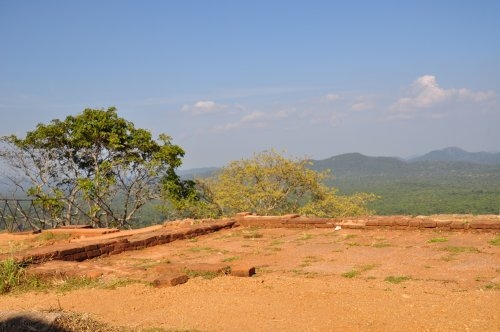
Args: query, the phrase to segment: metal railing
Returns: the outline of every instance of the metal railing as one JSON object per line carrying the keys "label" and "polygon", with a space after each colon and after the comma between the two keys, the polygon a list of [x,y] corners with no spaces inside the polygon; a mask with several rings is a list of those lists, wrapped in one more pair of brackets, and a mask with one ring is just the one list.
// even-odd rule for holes
{"label": "metal railing", "polygon": [[45,208],[37,201],[32,199],[28,199],[0,198],[0,230],[6,230],[10,232],[21,232],[31,230],[33,231],[42,229],[53,228],[61,223],[61,218],[55,218],[52,212]]}

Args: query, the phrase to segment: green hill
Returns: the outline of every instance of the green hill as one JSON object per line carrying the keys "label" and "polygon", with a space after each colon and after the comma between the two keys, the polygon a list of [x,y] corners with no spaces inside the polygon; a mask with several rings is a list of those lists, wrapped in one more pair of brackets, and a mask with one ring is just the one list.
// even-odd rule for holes
{"label": "green hill", "polygon": [[[407,160],[394,157],[372,157],[363,155],[359,153],[348,153],[321,160],[311,160],[313,164],[311,168],[318,170],[331,169],[334,178],[326,183],[339,189],[340,193],[349,194],[356,192],[370,192],[380,195],[380,199],[369,206],[378,214],[383,215],[405,214],[412,215],[446,213],[500,214],[500,163],[494,162],[499,154],[483,152],[472,153],[456,148],[448,148],[441,150],[433,151],[423,156]],[[185,178],[204,177],[212,175],[218,168],[206,168],[182,171],[181,176]]]}
{"label": "green hill", "polygon": [[370,157],[355,153],[351,153],[314,161],[312,168],[318,170],[331,169],[333,174],[333,180],[329,180],[328,184],[337,187],[341,193],[350,194],[357,192],[372,192],[382,197],[378,201],[372,203],[370,207],[380,215],[405,214],[465,213],[480,214],[500,214],[500,165],[475,163],[458,161],[405,161],[397,158],[387,157]]}
{"label": "green hill", "polygon": [[500,153],[478,152],[468,152],[462,149],[455,147],[450,147],[440,150],[432,151],[422,156],[410,159],[413,161],[455,161],[482,164],[500,165]]}

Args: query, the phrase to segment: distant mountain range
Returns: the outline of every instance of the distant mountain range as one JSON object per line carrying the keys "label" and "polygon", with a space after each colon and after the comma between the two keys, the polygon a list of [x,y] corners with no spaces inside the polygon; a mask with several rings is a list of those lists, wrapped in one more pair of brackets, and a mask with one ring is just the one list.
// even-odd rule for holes
{"label": "distant mountain range", "polygon": [[[478,152],[468,152],[456,147],[451,147],[440,150],[432,151],[424,155],[407,159],[392,157],[372,157],[357,153],[347,153],[320,160],[311,160],[312,164],[311,168],[320,171],[327,169],[332,170],[333,178],[328,180],[327,184],[338,189],[340,194],[351,194],[357,192],[369,192],[379,195],[380,199],[370,204],[370,208],[380,215],[407,214],[463,213],[484,214],[500,214],[500,153]],[[181,170],[177,173],[183,178],[202,178],[212,176],[219,168],[214,167]],[[0,196],[2,191],[9,188],[0,185]]]}
{"label": "distant mountain range", "polygon": [[424,155],[419,157],[412,158],[408,161],[449,161],[464,162],[481,164],[485,164],[500,165],[500,153],[480,152],[468,152],[464,150],[457,147],[449,147],[444,149],[432,151]]}
{"label": "distant mountain range", "polygon": [[[500,153],[480,152],[468,152],[457,147],[448,147],[443,149],[432,151],[423,155],[406,159],[395,157],[376,157],[368,156],[358,153],[347,153],[320,160],[310,160],[313,164],[311,168],[319,171],[327,169],[331,169],[335,177],[370,176],[390,176],[388,177],[434,175],[450,173],[473,172],[481,172],[495,170],[500,166]],[[219,169],[215,167],[201,168],[182,170],[177,173],[184,178],[206,177],[211,175]]]}
{"label": "distant mountain range", "polygon": [[[456,147],[451,147],[440,150],[432,151],[424,155],[407,159],[392,157],[372,157],[357,153],[347,153],[320,160],[311,160],[312,164],[311,168],[320,171],[327,169],[332,170],[333,178],[328,180],[327,184],[338,189],[340,194],[351,194],[357,192],[369,192],[379,195],[380,199],[368,205],[379,215],[410,214],[412,215],[446,213],[500,214],[500,153],[476,152],[468,152]],[[211,176],[219,168],[204,168],[179,172],[181,176],[187,178]]]}
{"label": "distant mountain range", "polygon": [[312,160],[313,164],[312,168],[319,171],[326,169],[331,169],[335,177],[381,176],[384,177],[405,177],[434,176],[466,174],[488,172],[496,170],[500,170],[500,153],[477,152],[473,153],[454,147],[433,151],[421,156],[412,158],[407,160],[394,157],[373,157],[367,156],[357,153],[348,153],[321,160]]}

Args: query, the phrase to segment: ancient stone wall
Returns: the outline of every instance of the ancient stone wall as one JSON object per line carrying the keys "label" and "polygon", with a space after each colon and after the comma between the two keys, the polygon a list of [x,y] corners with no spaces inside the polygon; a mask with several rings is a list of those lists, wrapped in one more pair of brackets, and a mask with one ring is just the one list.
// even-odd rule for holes
{"label": "ancient stone wall", "polygon": [[[378,228],[400,230],[420,230],[429,229],[455,231],[463,231],[500,232],[500,216],[492,215],[475,216],[471,215],[402,216],[374,216],[351,218],[313,218],[292,214],[281,216],[259,216],[248,213],[239,213],[232,219],[212,220],[208,222],[197,221],[172,223],[168,222],[165,227],[143,233],[125,236],[120,236],[119,231],[115,237],[56,244],[49,246],[31,249],[14,254],[14,258],[18,261],[31,264],[35,264],[51,260],[80,261],[106,255],[112,255],[131,250],[137,250],[178,240],[190,238],[237,226],[248,227],[292,228],[376,229]],[[5,258],[0,256],[0,260]]]}
{"label": "ancient stone wall", "polygon": [[373,216],[350,218],[311,218],[293,214],[281,216],[259,216],[248,213],[240,213],[235,216],[238,225],[245,226],[273,227],[296,228],[305,228],[309,227],[328,228],[364,229],[383,228],[401,230],[424,229],[488,231],[500,231],[500,216],[494,215],[481,215],[477,216],[469,215],[446,215],[424,216]]}
{"label": "ancient stone wall", "polygon": [[104,255],[112,255],[131,250],[138,250],[157,245],[164,244],[177,240],[186,239],[214,232],[226,228],[230,228],[234,226],[235,220],[222,220],[213,222],[189,226],[176,229],[169,228],[165,228],[151,232],[123,237],[118,237],[107,239],[101,239],[89,240],[84,242],[64,243],[43,247],[31,249],[14,254],[14,258],[18,261],[31,264],[35,264],[50,260],[81,261]]}

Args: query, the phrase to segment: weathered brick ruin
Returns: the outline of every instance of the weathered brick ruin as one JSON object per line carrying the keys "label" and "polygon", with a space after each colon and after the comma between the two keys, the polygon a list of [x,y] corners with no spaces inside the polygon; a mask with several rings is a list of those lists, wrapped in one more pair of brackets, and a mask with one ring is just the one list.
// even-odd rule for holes
{"label": "weathered brick ruin", "polygon": [[430,229],[447,230],[453,230],[500,231],[500,216],[494,215],[482,215],[478,216],[468,215],[446,215],[424,216],[372,216],[351,218],[347,217],[343,218],[315,218],[305,217],[295,214],[280,216],[258,216],[247,213],[240,213],[235,216],[238,225],[245,226],[274,227],[292,228],[303,227],[332,228],[339,227],[349,229],[364,229],[383,228],[401,230]]}
{"label": "weathered brick ruin", "polygon": [[[234,227],[298,228],[332,228],[336,230],[343,229],[371,229],[416,230],[423,231],[427,230],[479,232],[500,232],[500,216],[488,215],[479,216],[465,215],[405,216],[374,216],[351,218],[313,218],[292,214],[281,216],[259,216],[248,213],[239,213],[232,218],[217,220],[187,220],[170,222],[137,230],[125,231],[106,229],[56,229],[47,231],[69,233],[74,238],[67,242],[61,242],[48,246],[33,248],[18,252],[12,255],[19,262],[34,265],[51,261],[68,261],[79,262],[101,256],[113,255],[132,250],[138,250],[158,245],[166,244],[176,240],[188,239]],[[244,265],[199,265],[183,267],[188,270],[218,274],[230,274],[234,276],[249,277],[255,273],[255,267]],[[188,278],[182,270],[172,271],[170,266],[168,271],[158,271],[158,278],[152,283],[158,287],[172,286],[186,282]],[[0,255],[0,260],[4,259],[11,255]]]}
{"label": "weathered brick ruin", "polygon": [[[183,226],[178,228],[166,227],[142,233],[122,236],[120,231],[113,234],[111,238],[90,239],[83,241],[57,244],[50,246],[31,249],[19,252],[13,256],[17,260],[31,264],[35,264],[50,260],[81,261],[105,255],[112,255],[131,250],[136,250],[167,243],[177,240],[187,239],[233,227],[262,227],[285,228],[329,228],[366,229],[383,228],[387,229],[404,230],[430,229],[456,231],[500,231],[500,216],[490,215],[477,216],[467,215],[407,216],[375,216],[352,218],[311,218],[293,214],[281,216],[259,216],[248,213],[240,213],[230,219],[176,222]],[[83,234],[86,230],[77,230]],[[168,221],[165,225],[171,225]]]}

